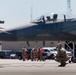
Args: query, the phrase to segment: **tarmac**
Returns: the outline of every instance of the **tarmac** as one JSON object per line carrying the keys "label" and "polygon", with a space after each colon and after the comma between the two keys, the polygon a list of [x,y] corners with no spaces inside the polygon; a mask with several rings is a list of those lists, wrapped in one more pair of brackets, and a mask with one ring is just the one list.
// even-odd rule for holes
{"label": "tarmac", "polygon": [[61,64],[53,60],[39,61],[30,61],[32,60],[24,61],[16,59],[0,59],[0,75],[76,75],[76,63],[70,63],[66,62],[69,63],[64,67],[58,67],[58,65]]}

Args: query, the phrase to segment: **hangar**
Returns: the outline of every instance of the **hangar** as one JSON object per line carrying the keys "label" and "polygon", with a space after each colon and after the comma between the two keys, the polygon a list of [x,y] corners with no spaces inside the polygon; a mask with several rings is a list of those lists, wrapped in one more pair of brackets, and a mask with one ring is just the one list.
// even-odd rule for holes
{"label": "hangar", "polygon": [[[0,41],[0,50],[8,50],[19,51],[20,50],[24,47],[28,48],[28,47],[32,47],[33,49],[34,46],[41,47],[45,47],[43,46],[48,47],[55,47],[57,45],[58,41],[45,41],[45,45],[43,45],[43,41],[31,41],[29,42],[29,46],[28,46],[27,42],[24,41],[23,43],[23,41],[19,42],[13,41],[15,42],[9,41],[11,42],[5,41]],[[61,42],[64,47],[64,41]]]}

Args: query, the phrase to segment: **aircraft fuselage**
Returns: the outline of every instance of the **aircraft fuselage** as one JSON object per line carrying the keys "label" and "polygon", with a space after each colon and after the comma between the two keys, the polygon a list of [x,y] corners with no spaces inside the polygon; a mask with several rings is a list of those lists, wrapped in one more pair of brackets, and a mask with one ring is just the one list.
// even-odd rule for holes
{"label": "aircraft fuselage", "polygon": [[76,19],[71,19],[69,20],[64,21],[60,21],[50,22],[51,21],[47,22],[37,22],[31,23],[27,25],[12,29],[3,31],[0,32],[0,41],[47,41],[51,40],[54,41],[52,40],[56,41],[60,40],[58,41],[76,41]]}

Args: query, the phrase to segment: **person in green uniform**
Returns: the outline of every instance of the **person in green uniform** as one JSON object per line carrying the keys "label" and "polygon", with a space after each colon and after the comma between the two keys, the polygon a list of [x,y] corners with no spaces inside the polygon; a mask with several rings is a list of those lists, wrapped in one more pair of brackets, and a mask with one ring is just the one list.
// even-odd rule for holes
{"label": "person in green uniform", "polygon": [[55,57],[55,61],[62,63],[58,66],[65,66],[67,61],[71,58],[66,54],[66,50],[63,48],[61,43],[58,43],[57,48],[56,46],[57,52],[57,53]]}

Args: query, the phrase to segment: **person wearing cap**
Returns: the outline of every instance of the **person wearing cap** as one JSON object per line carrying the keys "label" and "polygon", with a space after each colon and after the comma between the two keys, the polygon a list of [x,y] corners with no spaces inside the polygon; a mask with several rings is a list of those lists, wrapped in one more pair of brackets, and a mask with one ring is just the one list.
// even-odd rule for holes
{"label": "person wearing cap", "polygon": [[58,43],[56,49],[57,49],[57,53],[55,57],[55,61],[62,63],[58,66],[65,66],[66,65],[66,61],[67,61],[71,58],[66,54],[66,50],[63,48],[61,43]]}

